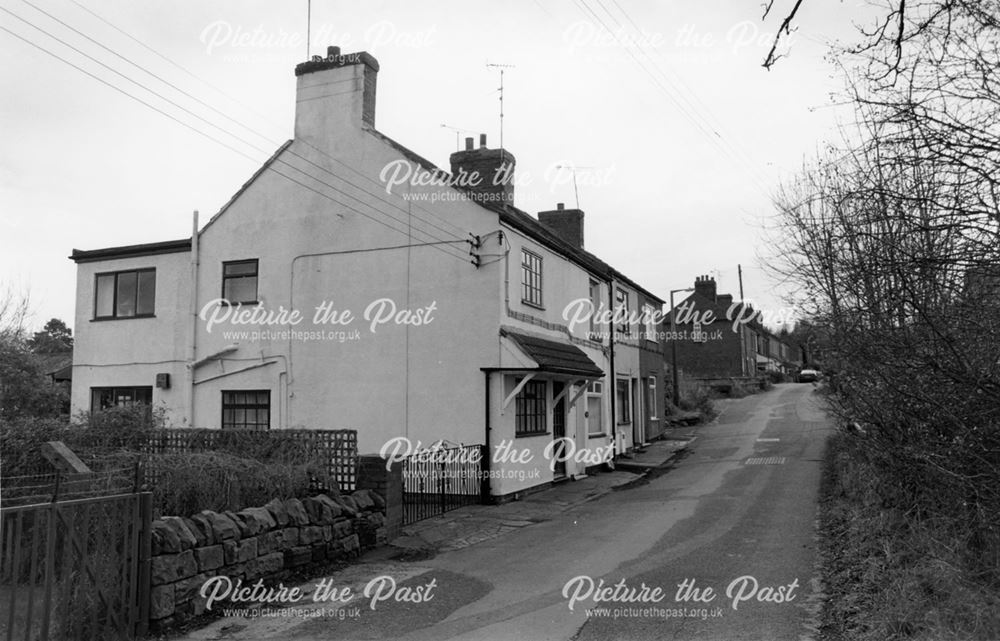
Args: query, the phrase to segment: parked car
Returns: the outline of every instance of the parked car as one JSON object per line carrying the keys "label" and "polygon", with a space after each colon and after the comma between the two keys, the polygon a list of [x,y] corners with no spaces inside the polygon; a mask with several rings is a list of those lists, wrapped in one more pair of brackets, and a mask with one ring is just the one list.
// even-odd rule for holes
{"label": "parked car", "polygon": [[803,383],[809,383],[818,381],[820,377],[820,372],[816,370],[810,369],[802,369],[798,375],[798,382]]}

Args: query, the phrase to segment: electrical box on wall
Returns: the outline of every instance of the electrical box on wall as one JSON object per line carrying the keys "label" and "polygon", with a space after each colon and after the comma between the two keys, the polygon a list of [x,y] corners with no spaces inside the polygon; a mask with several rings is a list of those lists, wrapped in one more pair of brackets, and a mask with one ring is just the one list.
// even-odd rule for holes
{"label": "electrical box on wall", "polygon": [[156,387],[162,389],[170,389],[170,373],[157,373],[156,376]]}

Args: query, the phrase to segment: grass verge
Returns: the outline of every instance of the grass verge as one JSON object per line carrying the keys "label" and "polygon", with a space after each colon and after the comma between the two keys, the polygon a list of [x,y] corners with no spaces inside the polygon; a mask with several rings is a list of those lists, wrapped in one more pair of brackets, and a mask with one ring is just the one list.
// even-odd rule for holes
{"label": "grass verge", "polygon": [[969,534],[959,521],[941,518],[916,518],[913,506],[896,506],[877,488],[885,486],[884,472],[869,455],[864,438],[842,433],[832,436],[827,447],[821,491],[821,550],[827,599],[821,615],[821,631],[824,641],[887,641],[904,639],[922,641],[992,641],[1000,639],[1000,585],[991,584],[988,577],[994,576],[998,560],[987,554],[969,555]]}

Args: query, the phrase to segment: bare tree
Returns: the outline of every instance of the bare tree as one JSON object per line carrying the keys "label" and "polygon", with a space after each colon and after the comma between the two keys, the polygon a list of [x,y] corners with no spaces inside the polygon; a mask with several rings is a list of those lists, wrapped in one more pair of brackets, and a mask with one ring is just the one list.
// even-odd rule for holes
{"label": "bare tree", "polygon": [[30,296],[26,289],[19,290],[10,283],[0,284],[0,340],[10,340],[24,337],[26,324],[30,314]]}
{"label": "bare tree", "polygon": [[903,37],[889,37],[891,20],[880,26],[862,46],[840,52],[849,73],[849,96],[856,108],[856,128],[840,147],[829,149],[778,192],[773,237],[777,245],[768,265],[786,281],[793,282],[831,338],[837,392],[830,403],[843,419],[864,425],[864,453],[874,461],[882,508],[905,514],[908,523],[936,523],[936,532],[949,532],[938,560],[955,568],[967,585],[1000,585],[1000,566],[982,560],[1000,558],[1000,200],[1000,4],[988,0],[976,3],[956,2],[890,3]]}

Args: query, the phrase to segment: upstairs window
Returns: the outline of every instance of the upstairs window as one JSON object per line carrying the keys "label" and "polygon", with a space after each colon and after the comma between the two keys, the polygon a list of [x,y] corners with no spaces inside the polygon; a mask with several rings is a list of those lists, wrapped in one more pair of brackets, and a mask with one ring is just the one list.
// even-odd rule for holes
{"label": "upstairs window", "polygon": [[589,330],[592,337],[597,331],[596,318],[597,312],[600,307],[600,288],[598,282],[591,280],[589,282],[589,297],[592,308],[589,318]]}
{"label": "upstairs window", "polygon": [[521,265],[522,277],[522,302],[537,307],[542,307],[543,302],[542,295],[542,257],[526,249],[522,249],[522,261]]}
{"label": "upstairs window", "polygon": [[258,300],[258,260],[254,259],[223,262],[222,293],[222,298],[231,304],[256,304]]}
{"label": "upstairs window", "polygon": [[620,320],[619,327],[619,331],[623,337],[629,337],[631,333],[630,329],[629,314],[629,298],[627,290],[616,288],[616,315]]}
{"label": "upstairs window", "polygon": [[148,317],[154,316],[155,306],[155,269],[132,270],[97,274],[95,284],[94,319],[106,319]]}
{"label": "upstairs window", "polygon": [[692,328],[692,340],[695,342],[707,342],[707,332],[703,328],[702,324],[698,322],[694,322]]}
{"label": "upstairs window", "polygon": [[644,305],[643,312],[643,319],[645,326],[645,338],[649,341],[658,341],[657,330],[657,317],[655,308],[651,305]]}

